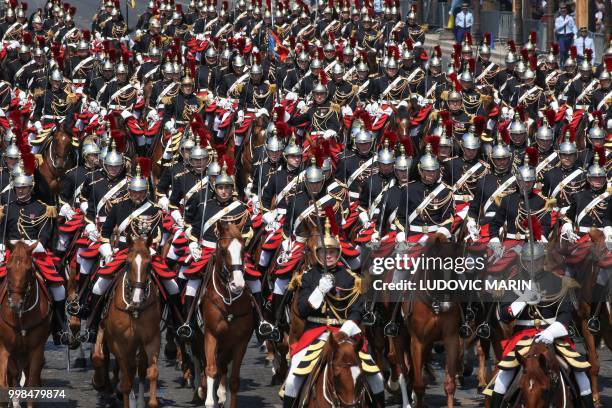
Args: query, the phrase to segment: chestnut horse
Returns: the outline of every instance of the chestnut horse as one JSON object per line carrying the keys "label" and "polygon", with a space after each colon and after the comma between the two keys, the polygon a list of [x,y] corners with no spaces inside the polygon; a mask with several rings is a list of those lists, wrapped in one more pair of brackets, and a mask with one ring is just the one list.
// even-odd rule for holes
{"label": "chestnut horse", "polygon": [[210,408],[214,406],[213,390],[215,381],[219,377],[217,393],[219,406],[226,403],[226,388],[228,364],[232,363],[231,376],[229,386],[231,392],[230,407],[237,408],[237,393],[239,388],[241,364],[254,329],[254,322],[251,298],[245,291],[244,268],[245,245],[239,227],[233,224],[220,221],[217,225],[219,237],[215,254],[212,258],[214,262],[207,280],[204,293],[200,299],[200,309],[204,322],[205,383],[202,375],[198,395],[202,398],[206,389],[205,407]]}
{"label": "chestnut horse", "polygon": [[263,116],[254,119],[248,132],[248,135],[243,142],[239,159],[239,168],[237,176],[237,183],[238,191],[243,192],[245,187],[247,186],[249,177],[252,172],[253,163],[257,160],[255,157],[256,149],[263,145],[265,141],[265,132],[267,124],[265,120],[265,116]]}
{"label": "chestnut horse", "polygon": [[105,344],[114,355],[121,372],[119,390],[123,395],[124,408],[130,408],[129,395],[132,390],[134,377],[138,369],[139,385],[139,400],[144,404],[144,383],[145,377],[149,382],[149,408],[158,408],[157,391],[157,383],[159,375],[158,362],[161,341],[160,326],[162,311],[162,305],[158,287],[154,280],[149,249],[150,242],[140,233],[135,239],[128,235],[129,250],[126,261],[126,270],[117,275],[108,304],[108,312],[101,325],[92,359],[96,369],[95,388],[108,388],[108,384],[101,384],[99,380],[104,375],[106,380],[108,372],[103,372],[107,365],[108,353],[103,353]]}
{"label": "chestnut horse", "polygon": [[[44,359],[44,347],[50,333],[52,312],[50,297],[43,284],[36,276],[32,259],[32,252],[38,243],[29,246],[21,241],[16,243],[12,249],[10,257],[7,263],[7,275],[0,289],[0,389],[6,389],[10,387],[18,387],[21,373],[25,374],[25,387],[41,387],[41,375]],[[34,407],[33,402],[28,402],[28,407]]]}
{"label": "chestnut horse", "polygon": [[[443,341],[446,353],[445,376],[444,388],[447,398],[447,407],[454,407],[455,379],[459,364],[460,348],[459,328],[461,324],[461,308],[459,303],[450,299],[438,302],[440,306],[436,311],[433,306],[433,302],[438,294],[431,294],[426,291],[416,290],[413,298],[402,304],[403,314],[406,318],[406,322],[409,334],[410,365],[409,376],[412,387],[416,397],[416,407],[424,407],[425,384],[423,378],[423,368],[431,352],[434,342]],[[424,258],[456,259],[460,254],[458,245],[452,245],[443,234],[433,234],[427,239]],[[419,268],[414,275],[415,283],[429,278],[449,280],[447,276],[440,276],[448,271],[444,271]]]}
{"label": "chestnut horse", "polygon": [[72,136],[61,128],[44,142],[41,152],[43,159],[38,168],[39,182],[36,187],[40,197],[47,205],[55,205],[60,191],[62,179],[68,169],[72,167],[73,161]]}
{"label": "chestnut horse", "polygon": [[363,336],[359,336],[358,342],[342,332],[330,333],[319,359],[302,388],[297,406],[302,407],[322,408],[333,407],[367,407],[364,378],[361,368],[361,362],[359,355],[363,345]]}

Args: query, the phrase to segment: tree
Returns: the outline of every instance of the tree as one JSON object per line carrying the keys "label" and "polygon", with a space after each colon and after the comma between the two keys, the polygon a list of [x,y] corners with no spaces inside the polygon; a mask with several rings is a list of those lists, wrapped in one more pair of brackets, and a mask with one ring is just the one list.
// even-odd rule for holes
{"label": "tree", "polygon": [[522,0],[513,0],[513,16],[514,40],[518,46],[523,43],[523,37],[524,39],[523,32],[523,7]]}

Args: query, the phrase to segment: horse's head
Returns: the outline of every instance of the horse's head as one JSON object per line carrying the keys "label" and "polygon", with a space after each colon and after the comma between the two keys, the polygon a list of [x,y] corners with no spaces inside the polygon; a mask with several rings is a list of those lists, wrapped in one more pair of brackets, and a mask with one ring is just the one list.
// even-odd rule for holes
{"label": "horse's head", "polygon": [[11,255],[7,264],[7,276],[8,282],[7,287],[9,308],[15,313],[23,312],[26,300],[31,289],[34,283],[34,268],[32,260],[32,253],[37,244],[28,245],[20,241],[15,244],[11,250]]}
{"label": "horse's head", "polygon": [[520,385],[524,406],[531,408],[543,408],[549,406],[552,397],[554,397],[554,389],[560,377],[560,367],[552,348],[542,343],[536,343],[534,342],[527,353],[523,357],[517,352],[517,358],[523,368],[523,376],[522,374]]}
{"label": "horse's head", "polygon": [[151,257],[147,240],[141,237],[128,239],[129,250],[127,258],[127,271],[128,285],[131,289],[132,294],[129,306],[132,307],[142,304],[146,299],[146,291],[150,281]]}
{"label": "horse's head", "polygon": [[359,353],[363,345],[363,339],[361,336],[359,341],[356,341],[342,332],[338,332],[330,335],[322,355],[322,360],[326,365],[327,374],[324,379],[327,383],[324,389],[328,390],[329,395],[325,395],[325,398],[333,402],[333,406],[348,407],[353,407],[362,406],[363,392],[364,388]]}
{"label": "horse's head", "polygon": [[244,263],[243,263],[245,247],[241,232],[237,226],[233,224],[220,221],[217,226],[219,239],[218,238],[216,259],[217,261],[217,270],[223,284],[227,286],[232,295],[241,293],[245,286],[244,273]]}
{"label": "horse's head", "polygon": [[69,160],[72,149],[72,136],[62,128],[61,128],[53,134],[53,138],[48,148],[47,156],[50,164],[56,172],[63,174],[66,170],[69,164]]}

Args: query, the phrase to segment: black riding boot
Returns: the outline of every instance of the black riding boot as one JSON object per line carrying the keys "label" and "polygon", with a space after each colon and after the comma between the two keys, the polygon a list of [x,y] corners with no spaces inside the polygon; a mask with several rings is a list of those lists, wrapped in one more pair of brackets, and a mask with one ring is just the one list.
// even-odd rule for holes
{"label": "black riding boot", "polygon": [[283,399],[283,408],[293,408],[294,403],[296,402],[296,398],[287,396],[284,396]]}
{"label": "black riding boot", "polygon": [[178,327],[176,332],[179,337],[183,339],[190,339],[193,334],[193,328],[192,324],[193,318],[196,312],[194,308],[190,321],[187,320],[189,316],[189,312],[195,300],[195,296],[187,296],[187,294],[184,298],[183,311],[182,311],[184,322],[180,327]]}
{"label": "black riding boot", "polygon": [[87,342],[91,343],[95,343],[98,329],[101,319],[102,312],[103,306],[101,305],[97,307],[98,304],[103,297],[103,295],[92,294],[88,306],[89,310],[93,311],[93,313],[90,317],[87,328]]}
{"label": "black riding boot", "polygon": [[174,294],[168,296],[167,304],[168,302],[168,325],[176,330],[182,323],[183,319],[183,316],[181,316],[181,310],[182,306],[181,304],[180,293]]}
{"label": "black riding boot", "polygon": [[385,396],[384,391],[377,394],[374,394],[372,397],[374,405],[375,408],[384,408],[385,406]]}
{"label": "black riding boot", "polygon": [[493,393],[490,400],[490,408],[501,408],[504,397],[504,394],[501,394],[493,391]]}
{"label": "black riding boot", "polygon": [[53,341],[56,346],[63,345],[71,345],[70,334],[68,330],[66,314],[66,300],[61,301],[53,301],[52,328],[52,333]]}
{"label": "black riding boot", "polygon": [[[260,344],[269,339],[272,332],[274,328],[273,325],[266,320],[260,320],[260,316],[257,310],[253,310],[255,320],[256,334],[257,339]],[[263,298],[261,292],[253,293],[253,297],[259,309],[260,313],[263,313],[264,308],[263,303]]]}
{"label": "black riding boot", "polygon": [[592,394],[588,394],[588,395],[581,396],[580,399],[582,403],[582,407],[585,408],[594,408],[595,406],[593,400]]}
{"label": "black riding boot", "polygon": [[76,299],[69,304],[68,311],[70,315],[79,317],[80,319],[84,319],[88,318],[91,311],[87,302],[87,298],[89,297],[90,289],[89,291],[90,275],[88,274],[80,274],[77,284],[77,288]]}

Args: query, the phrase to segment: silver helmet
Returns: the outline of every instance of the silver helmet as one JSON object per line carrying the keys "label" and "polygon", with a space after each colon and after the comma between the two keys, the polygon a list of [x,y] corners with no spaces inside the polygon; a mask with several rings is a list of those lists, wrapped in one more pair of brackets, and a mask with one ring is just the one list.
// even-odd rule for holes
{"label": "silver helmet", "polygon": [[16,144],[15,138],[13,137],[4,154],[6,158],[16,159],[20,159],[21,157],[21,153],[17,145]]}
{"label": "silver helmet", "polygon": [[316,163],[315,158],[311,158],[311,165],[306,169],[305,176],[305,181],[308,183],[318,183],[324,181],[324,175],[322,169],[317,166]]}
{"label": "silver helmet", "polygon": [[559,146],[559,153],[562,154],[576,154],[577,152],[577,147],[575,143],[571,141],[570,135],[570,131],[566,131],[565,135],[564,140]]}
{"label": "silver helmet", "polygon": [[554,136],[551,128],[548,123],[548,121],[544,118],[542,125],[537,129],[536,136],[536,140],[541,140],[545,141],[552,140]]}
{"label": "silver helmet", "polygon": [[13,172],[13,185],[15,188],[26,187],[33,187],[34,183],[34,179],[33,175],[27,174],[23,168],[23,164],[24,163],[20,162],[16,169],[15,168],[16,172]]}
{"label": "silver helmet", "polygon": [[205,53],[205,58],[212,59],[217,57],[218,55],[216,48],[213,46],[209,46],[211,47],[208,47]]}
{"label": "silver helmet", "polygon": [[510,135],[511,134],[520,134],[525,133],[527,132],[527,128],[523,122],[521,121],[519,113],[515,113],[514,119],[509,128]]}
{"label": "silver helmet", "polygon": [[127,68],[123,62],[120,62],[117,66],[115,72],[117,74],[126,74],[128,73]]}
{"label": "silver helmet", "polygon": [[82,39],[81,39],[78,44],[77,48],[81,51],[88,51],[89,49],[89,43]]}
{"label": "silver helmet", "polygon": [[355,143],[358,144],[372,143],[374,141],[374,137],[372,133],[370,131],[363,129],[361,129],[356,133],[355,138]]}
{"label": "silver helmet", "polygon": [[200,142],[199,137],[196,137],[195,144],[193,148],[191,150],[189,156],[189,160],[204,160],[208,159],[209,155],[208,150],[200,145]]}
{"label": "silver helmet", "polygon": [[114,138],[111,143],[111,150],[105,155],[104,160],[104,166],[120,166],[124,165],[124,157],[122,153],[116,151],[116,143]]}
{"label": "silver helmet", "polygon": [[410,168],[412,164],[412,159],[410,156],[406,156],[404,147],[402,145],[400,149],[400,154],[395,160],[394,169],[397,171],[408,171]]}
{"label": "silver helmet", "polygon": [[505,63],[508,64],[515,63],[517,62],[517,58],[515,53],[511,51],[509,51],[506,55],[505,59]]}
{"label": "silver helmet", "polygon": [[266,150],[270,152],[279,152],[283,150],[284,149],[284,145],[282,141],[275,135],[270,136],[266,141]]}
{"label": "silver helmet", "polygon": [[491,158],[494,159],[502,159],[509,158],[511,157],[511,153],[509,149],[503,141],[500,134],[498,137],[497,144],[494,145],[491,152]]}
{"label": "silver helmet", "polygon": [[526,154],[523,166],[517,167],[517,180],[525,182],[536,182],[536,172],[535,168],[530,165],[528,157]]}
{"label": "silver helmet", "polygon": [[217,154],[215,150],[213,150],[212,154],[212,158],[211,162],[207,167],[206,173],[209,179],[209,180],[213,181],[221,172],[221,167],[218,162],[217,158]]}
{"label": "silver helmet", "polygon": [[343,65],[341,63],[337,62],[335,63],[332,69],[332,74],[335,75],[342,76],[345,74],[345,70]]}
{"label": "silver helmet", "polygon": [[593,163],[588,169],[588,177],[607,177],[607,173],[605,167],[602,167],[599,162],[600,158],[599,154],[597,151],[594,155]]}
{"label": "silver helmet", "polygon": [[459,80],[463,82],[467,82],[470,83],[474,81],[474,79],[471,72],[470,73],[469,69],[465,69],[459,77]]}
{"label": "silver helmet", "polygon": [[59,70],[55,69],[52,73],[50,79],[52,81],[63,81],[63,76]]}
{"label": "silver helmet", "polygon": [[610,80],[612,76],[611,75],[609,71],[606,70],[608,69],[604,69],[600,74],[598,79],[601,81],[606,80]]}
{"label": "silver helmet", "polygon": [[215,188],[216,186],[225,185],[234,186],[234,180],[233,176],[227,174],[227,167],[226,163],[224,163],[220,173],[215,179]]}
{"label": "silver helmet", "polygon": [[148,180],[142,175],[141,170],[139,162],[136,167],[136,175],[129,179],[128,190],[133,191],[148,191]]}
{"label": "silver helmet", "polygon": [[588,133],[588,136],[590,140],[598,140],[603,139],[605,138],[605,134],[604,129],[602,129],[599,125],[598,121],[595,121],[592,126]]}
{"label": "silver helmet", "polygon": [[313,69],[320,69],[323,67],[322,62],[322,61],[317,58],[312,61],[310,68]]}
{"label": "silver helmet", "polygon": [[241,71],[242,69],[245,65],[245,61],[243,56],[241,55],[237,55],[233,58],[232,62],[232,66],[236,69]]}
{"label": "silver helmet", "polygon": [[431,144],[428,143],[425,148],[425,154],[421,157],[419,161],[418,166],[419,171],[435,171],[440,169],[440,166],[438,160],[434,154],[433,156]]}
{"label": "silver helmet", "polygon": [[395,161],[394,152],[389,148],[389,144],[388,140],[385,140],[383,148],[379,151],[377,155],[377,159],[378,163],[383,164],[393,164]]}
{"label": "silver helmet", "polygon": [[480,148],[480,138],[475,134],[476,130],[474,126],[475,125],[471,125],[469,129],[468,133],[464,134],[461,141],[461,144],[463,148],[472,149],[476,150]]}
{"label": "silver helmet", "polygon": [[170,61],[166,61],[168,62],[164,63],[162,70],[163,75],[166,76],[173,74],[174,71],[172,63]]}
{"label": "silver helmet", "polygon": [[93,140],[89,140],[89,141],[86,139],[82,147],[82,154],[83,156],[92,155],[96,155],[100,154],[100,149],[98,145]]}
{"label": "silver helmet", "polygon": [[302,154],[302,150],[301,146],[297,145],[296,141],[294,136],[292,136],[288,144],[284,149],[283,153],[285,157],[293,155],[294,156],[296,155],[301,156]]}

